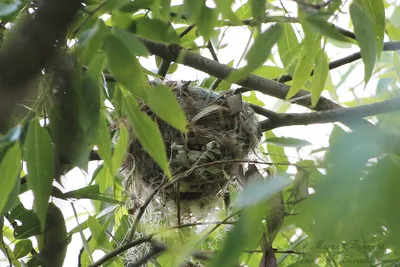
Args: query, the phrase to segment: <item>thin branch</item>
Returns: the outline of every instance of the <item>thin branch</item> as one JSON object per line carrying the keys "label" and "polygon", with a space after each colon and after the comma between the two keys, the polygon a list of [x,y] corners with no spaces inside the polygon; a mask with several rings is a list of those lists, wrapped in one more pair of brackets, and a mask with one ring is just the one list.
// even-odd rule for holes
{"label": "thin branch", "polygon": [[345,108],[333,110],[315,112],[311,113],[275,113],[269,110],[267,115],[272,112],[274,115],[266,120],[260,122],[262,131],[266,131],[285,126],[302,125],[337,122],[347,122],[351,120],[392,112],[400,109],[400,97],[397,98],[381,102],[370,104],[349,108]]}
{"label": "thin branch", "polygon": [[141,244],[150,242],[153,235],[148,235],[130,242],[120,246],[114,250],[108,253],[98,260],[89,266],[90,267],[96,267],[100,266],[109,260],[118,255],[133,247],[137,246]]}
{"label": "thin branch", "polygon": [[[333,61],[329,63],[329,70],[331,70],[342,66],[353,62],[357,60],[361,59],[361,52],[357,52],[350,55],[340,59]],[[400,50],[400,42],[388,42],[384,43],[383,51],[395,51]],[[284,75],[274,79],[275,81],[283,83],[291,81],[293,79],[292,76],[288,75]],[[311,77],[314,73],[314,70],[313,70],[310,75]],[[247,91],[249,90],[247,89],[243,89],[242,92]]]}
{"label": "thin branch", "polygon": [[[169,68],[171,64],[171,61],[166,59],[162,59],[162,61],[160,65],[160,67],[157,74],[163,77],[166,77]],[[195,26],[193,23],[192,25],[190,25],[183,31],[179,34],[179,38],[182,38],[190,32]]]}
{"label": "thin branch", "polygon": [[183,228],[196,226],[209,225],[218,224],[222,225],[223,224],[233,225],[237,222],[220,221],[214,221],[210,222],[202,222],[190,223],[178,225],[172,227],[169,229],[178,229]]}
{"label": "thin branch", "polygon": [[142,258],[137,261],[138,262],[128,264],[127,267],[138,267],[143,266],[149,261],[154,258],[155,258],[161,253],[167,249],[168,248],[164,245],[152,242],[152,250],[148,253]]}

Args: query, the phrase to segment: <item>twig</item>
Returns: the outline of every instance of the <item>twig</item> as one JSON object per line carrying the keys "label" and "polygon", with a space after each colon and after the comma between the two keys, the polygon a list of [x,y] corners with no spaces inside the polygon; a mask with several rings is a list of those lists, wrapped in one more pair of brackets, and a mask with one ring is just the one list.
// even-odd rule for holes
{"label": "twig", "polygon": [[[274,113],[274,116],[266,120],[260,122],[261,130],[266,131],[280,127],[286,126],[315,124],[337,122],[348,122],[352,120],[392,112],[400,109],[400,97],[393,99],[371,104],[364,105],[350,108],[345,108],[333,110],[315,112],[311,113]],[[272,111],[267,111],[272,113]]]}
{"label": "twig", "polygon": [[114,257],[133,247],[137,246],[144,243],[152,241],[151,240],[151,238],[155,235],[147,235],[147,236],[140,238],[125,244],[118,247],[114,250],[108,253],[98,260],[89,266],[90,267],[97,267],[101,265]]}
{"label": "twig", "polygon": [[233,225],[237,222],[217,221],[213,221],[211,222],[202,222],[190,223],[178,225],[172,227],[169,229],[178,229],[188,227],[198,226],[205,225],[220,224],[224,224]]}

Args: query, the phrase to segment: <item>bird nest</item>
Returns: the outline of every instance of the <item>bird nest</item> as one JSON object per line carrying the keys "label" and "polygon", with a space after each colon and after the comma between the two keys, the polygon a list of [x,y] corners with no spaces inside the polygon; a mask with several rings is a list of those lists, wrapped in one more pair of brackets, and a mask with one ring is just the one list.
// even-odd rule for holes
{"label": "bird nest", "polygon": [[[180,82],[166,82],[165,84],[171,88],[186,115],[188,123],[188,131],[184,135],[154,115],[147,105],[143,104],[142,109],[156,121],[165,143],[167,155],[170,161],[170,168],[176,182],[170,183],[158,166],[142,148],[133,131],[129,149],[129,155],[124,164],[126,181],[125,186],[127,192],[132,197],[134,210],[141,206],[147,197],[158,187],[159,191],[155,197],[155,201],[165,209],[165,203],[180,203],[183,209],[185,203],[198,203],[200,209],[221,196],[235,177],[242,162],[246,160],[249,154],[259,144],[260,132],[257,119],[255,114],[248,104],[242,102],[240,95],[219,94],[197,87],[188,86],[188,83]],[[193,213],[193,210],[184,210],[179,214]]]}

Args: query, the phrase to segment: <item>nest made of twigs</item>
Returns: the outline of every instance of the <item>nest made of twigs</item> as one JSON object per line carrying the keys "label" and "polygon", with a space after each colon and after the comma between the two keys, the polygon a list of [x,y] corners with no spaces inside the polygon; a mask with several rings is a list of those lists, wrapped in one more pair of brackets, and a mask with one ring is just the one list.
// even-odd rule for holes
{"label": "nest made of twigs", "polygon": [[[170,168],[175,178],[180,177],[179,182],[167,185],[158,193],[165,201],[194,201],[215,198],[218,194],[225,190],[234,177],[241,162],[245,160],[250,152],[258,145],[259,135],[259,126],[254,112],[247,104],[242,102],[240,95],[222,95],[197,87],[188,86],[188,83],[180,82],[166,82],[180,103],[188,121],[188,132],[183,134],[155,116],[146,105],[142,105],[142,110],[152,117],[157,123],[165,143],[167,156],[170,160]],[[131,170],[126,181],[126,190],[133,196],[140,199],[145,194],[149,194],[149,189],[154,189],[167,179],[163,172],[144,150],[143,150],[133,131],[129,151],[130,156],[126,159],[124,168]]]}

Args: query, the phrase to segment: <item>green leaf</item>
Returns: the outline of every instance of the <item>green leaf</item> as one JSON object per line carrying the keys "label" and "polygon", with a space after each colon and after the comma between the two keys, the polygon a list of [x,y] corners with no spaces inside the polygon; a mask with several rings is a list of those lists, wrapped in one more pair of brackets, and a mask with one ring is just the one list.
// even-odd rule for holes
{"label": "green leaf", "polygon": [[141,68],[141,66],[136,57],[131,54],[129,50],[123,42],[118,38],[112,35],[108,35],[104,41],[104,47],[107,55],[107,59],[110,70],[115,79],[128,90],[139,96],[144,96],[145,94],[144,88],[146,88],[146,84],[144,78]]}
{"label": "green leaf", "polygon": [[138,38],[135,35],[128,31],[120,28],[114,27],[112,29],[112,33],[117,37],[125,44],[126,44],[131,53],[136,56],[144,56],[144,57],[148,56],[148,52],[147,49],[142,42],[140,42]]}
{"label": "green leaf", "polygon": [[291,147],[300,148],[302,147],[311,145],[311,143],[305,140],[295,138],[285,137],[272,137],[264,139],[266,140],[264,141],[269,144],[273,144],[278,146],[287,147]]}
{"label": "green leaf", "polygon": [[123,12],[132,13],[132,14],[141,9],[148,9],[153,4],[154,0],[134,0],[136,1],[131,1],[128,3],[122,6],[119,10]]}
{"label": "green leaf", "polygon": [[259,23],[261,23],[264,18],[265,14],[265,10],[266,0],[249,0],[250,4],[252,16],[255,21]]}
{"label": "green leaf", "polygon": [[101,101],[100,97],[102,85],[101,78],[101,73],[105,59],[105,55],[101,53],[96,55],[92,61],[89,65],[84,75],[82,89],[80,93],[81,95],[81,101],[85,103],[84,112],[80,112],[80,116],[79,121],[81,127],[87,140],[93,140],[97,137],[99,124],[100,109]]}
{"label": "green leaf", "polygon": [[267,66],[263,65],[255,70],[254,72],[253,70],[253,74],[256,75],[266,78],[271,79],[279,77],[285,74],[285,69],[279,67],[273,66]]}
{"label": "green leaf", "polygon": [[19,259],[29,254],[32,248],[33,248],[32,243],[32,241],[28,239],[21,239],[23,240],[19,240],[15,245],[13,253],[14,253],[15,258]]}
{"label": "green leaf", "polygon": [[125,126],[121,123],[119,126],[119,136],[117,144],[116,144],[112,158],[112,163],[114,171],[115,172],[111,174],[114,176],[117,175],[118,170],[121,166],[126,156],[126,153],[128,145],[128,132]]}
{"label": "green leaf", "polygon": [[185,1],[184,4],[185,9],[192,14],[193,20],[197,27],[199,32],[205,40],[209,40],[212,34],[218,18],[218,14],[217,10],[207,7],[204,1]]}
{"label": "green leaf", "polygon": [[370,15],[371,19],[373,22],[375,32],[376,36],[376,42],[377,56],[379,60],[384,44],[385,22],[385,12],[384,1],[382,0],[363,0],[360,2],[364,8],[363,9],[367,11]]}
{"label": "green leaf", "polygon": [[292,84],[286,97],[286,99],[290,99],[291,98],[300,91],[301,88],[305,83],[309,77],[312,70],[314,66],[314,55],[309,53],[304,53],[303,55],[297,64],[297,65],[294,72]]}
{"label": "green leaf", "polygon": [[239,80],[251,72],[255,70],[261,66],[268,58],[271,52],[272,48],[276,43],[279,39],[279,38],[282,33],[282,26],[279,24],[275,24],[269,28],[264,32],[258,35],[253,44],[246,55],[247,65],[239,70],[232,73],[228,79],[229,80],[235,80],[235,81]]}
{"label": "green leaf", "polygon": [[146,17],[138,19],[132,22],[129,28],[131,31],[142,37],[156,41],[167,43],[179,44],[180,40],[173,27],[169,24],[160,20],[156,19],[150,19]]}
{"label": "green leaf", "polygon": [[[3,252],[2,254],[7,256],[7,259],[11,261],[9,262],[13,265],[9,265],[7,264],[6,266],[20,267],[21,265],[21,264],[14,255],[13,251],[10,248],[6,243],[2,235],[0,235],[0,251]],[[1,258],[4,259],[4,258],[5,257]],[[8,264],[8,261],[7,262]]]}
{"label": "green leaf", "polygon": [[131,125],[136,136],[144,149],[164,171],[168,177],[171,177],[166,154],[165,147],[161,134],[155,122],[151,118],[141,111],[135,99],[125,90],[121,88],[123,95],[123,109]]}
{"label": "green leaf", "polygon": [[215,2],[217,7],[218,11],[222,14],[223,18],[228,20],[234,25],[240,25],[241,22],[240,21],[236,15],[235,12],[233,12],[231,7],[234,2],[234,0],[220,0]]}
{"label": "green leaf", "polygon": [[19,175],[21,167],[21,152],[18,144],[16,144],[8,149],[4,157],[0,163],[0,187],[2,192],[2,196],[0,198],[0,214],[3,214],[8,211],[8,210],[18,196],[19,192],[19,188],[20,182]]}
{"label": "green leaf", "polygon": [[316,57],[315,61],[314,74],[312,78],[312,90],[311,88],[312,94],[312,104],[313,108],[317,104],[321,94],[324,89],[325,83],[328,76],[329,68],[329,64],[327,56],[324,50],[321,49],[317,54]]}
{"label": "green leaf", "polygon": [[350,6],[350,14],[352,22],[354,26],[354,32],[356,36],[358,44],[360,48],[361,56],[364,63],[364,68],[365,74],[364,78],[365,84],[367,84],[372,74],[374,67],[376,59],[377,52],[376,45],[376,37],[375,32],[370,29],[374,29],[373,23],[366,12],[358,2],[353,2]]}
{"label": "green leaf", "polygon": [[293,27],[292,24],[284,23],[282,24],[283,30],[283,32],[277,43],[279,56],[286,70],[289,65],[290,61],[295,57],[297,53],[296,49],[299,45],[296,35],[292,27]]}
{"label": "green leaf", "polygon": [[40,233],[40,223],[37,218],[36,214],[31,210],[24,209],[24,205],[20,204],[12,209],[7,219],[12,223],[18,221],[19,223],[14,228],[14,237],[18,239],[25,239]]}
{"label": "green leaf", "polygon": [[105,116],[101,116],[100,120],[99,121],[99,131],[97,141],[96,143],[98,148],[98,153],[100,157],[104,160],[104,164],[107,168],[113,172],[112,160],[111,147],[111,140],[109,131],[106,123],[106,119]]}
{"label": "green leaf", "polygon": [[309,23],[313,29],[327,37],[331,38],[338,41],[351,43],[355,42],[353,40],[341,34],[339,30],[332,24],[328,23],[324,17],[316,15],[311,15],[313,16],[306,16],[305,21]]}
{"label": "green leaf", "polygon": [[155,86],[150,88],[146,91],[147,95],[146,100],[150,108],[156,115],[176,129],[182,132],[186,132],[187,122],[186,117],[183,111],[181,106],[177,100],[175,95],[170,88],[163,84],[158,84]]}
{"label": "green leaf", "polygon": [[[5,4],[4,2],[0,3],[0,18],[2,18],[13,14],[17,12],[23,4],[22,1],[18,0],[15,0],[11,1],[7,1]],[[8,2],[10,3],[7,3]]]}
{"label": "green leaf", "polygon": [[99,194],[99,185],[97,184],[93,185],[91,185],[75,190],[64,193],[63,196],[66,198],[74,198],[79,199],[84,197],[88,195],[97,194]]}
{"label": "green leaf", "polygon": [[91,216],[89,216],[88,221],[88,225],[92,234],[92,238],[94,239],[96,243],[98,248],[101,249],[106,252],[113,250],[113,247],[109,241],[105,230],[95,217]]}
{"label": "green leaf", "polygon": [[84,65],[89,65],[91,61],[100,49],[102,45],[104,37],[106,36],[109,30],[101,19],[98,19],[94,26],[82,32],[78,38],[78,41],[73,47],[76,54]]}
{"label": "green leaf", "polygon": [[54,166],[54,151],[50,137],[47,131],[40,126],[38,119],[35,119],[31,121],[28,129],[27,138],[24,148],[24,157],[27,164],[28,174],[27,185],[32,190],[34,197],[34,207],[41,225],[42,229],[44,229],[49,198],[51,194],[53,178],[55,173]]}
{"label": "green leaf", "polygon": [[171,2],[170,0],[155,0],[153,4],[151,9],[152,11],[153,17],[165,22],[169,19],[170,12]]}

